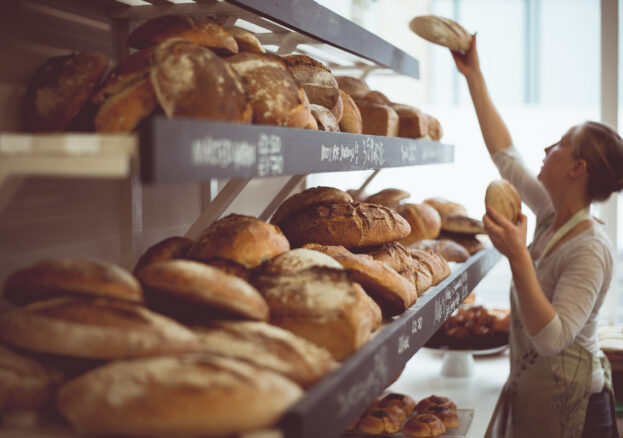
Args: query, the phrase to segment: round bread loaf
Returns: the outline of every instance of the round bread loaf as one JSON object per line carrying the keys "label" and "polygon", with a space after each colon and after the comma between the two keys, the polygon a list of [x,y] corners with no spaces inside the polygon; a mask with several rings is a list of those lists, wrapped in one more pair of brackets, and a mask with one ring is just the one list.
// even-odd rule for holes
{"label": "round bread loaf", "polygon": [[61,372],[40,362],[17,353],[10,349],[0,345],[0,413],[35,410],[53,400],[57,388],[61,383],[64,377]]}
{"label": "round bread loaf", "polygon": [[288,215],[315,205],[325,203],[341,203],[339,202],[349,203],[353,201],[352,197],[347,193],[339,189],[330,187],[319,186],[317,187],[309,188],[293,195],[288,198],[277,208],[270,221],[273,224],[279,225]]}
{"label": "round bread loaf", "polygon": [[168,437],[173,436],[218,436],[233,435],[258,429],[272,427],[289,407],[303,395],[302,389],[295,383],[277,373],[250,365],[241,361],[205,354],[114,362],[95,369],[61,386],[57,400],[58,411],[80,432],[104,435],[122,435]]}
{"label": "round bread loaf", "polygon": [[347,255],[354,254],[342,246],[338,246],[324,245],[313,243],[308,243],[304,245],[303,244],[303,248],[321,252],[330,256],[333,257],[337,255]]}
{"label": "round bread loaf", "polygon": [[186,255],[191,259],[208,259],[214,257],[218,257],[236,262],[250,269],[257,267],[265,261],[274,257],[290,249],[290,244],[284,235],[278,227],[251,216],[231,214],[213,223],[204,230],[195,244]]}
{"label": "round bread loaf", "polygon": [[254,33],[242,28],[234,26],[229,26],[224,29],[233,36],[238,46],[238,52],[241,53],[245,52],[258,53],[262,54],[267,52],[262,46],[259,40]]}
{"label": "round bread loaf", "polygon": [[54,132],[63,131],[80,111],[88,100],[106,71],[109,59],[104,55],[99,53],[81,52],[67,55],[49,58],[36,70],[28,85],[23,101],[23,114],[25,129],[32,132]]}
{"label": "round bread loaf", "polygon": [[208,17],[175,15],[165,15],[148,20],[132,31],[128,38],[128,45],[135,48],[142,49],[162,42],[172,38],[180,38],[209,48],[222,55],[234,54],[238,52],[238,46],[234,37],[214,20]]}
{"label": "round bread loaf", "polygon": [[9,276],[4,284],[3,297],[12,304],[20,306],[36,301],[64,295],[80,295],[112,298],[135,302],[143,302],[143,292],[139,283],[133,275],[123,268],[112,263],[97,259],[77,258],[68,257],[43,260],[30,267],[16,271]]}
{"label": "round bread loaf", "polygon": [[275,274],[282,274],[291,275],[310,268],[314,266],[321,266],[338,269],[343,269],[341,264],[337,262],[334,258],[322,252],[310,249],[302,248],[298,248],[286,252],[274,258],[266,263],[262,268],[264,273]]}
{"label": "round bread loaf", "polygon": [[344,91],[339,89],[339,94],[343,104],[343,114],[339,124],[339,131],[357,134],[362,134],[362,120],[360,111],[353,98]]}
{"label": "round bread loaf", "polygon": [[433,239],[437,237],[441,229],[442,219],[436,210],[429,205],[424,203],[420,204],[403,204],[396,207],[396,211],[409,222],[411,229],[411,233],[405,238],[400,241],[403,245],[407,246],[418,241],[426,239]]}
{"label": "round bread loaf", "polygon": [[446,429],[442,421],[436,416],[431,414],[423,413],[410,418],[407,421],[403,426],[403,432],[412,437],[434,437],[439,436],[445,433]]}
{"label": "round bread loaf", "polygon": [[253,113],[253,123],[301,128],[306,128],[310,115],[310,105],[306,104],[302,88],[298,86],[282,58],[274,54],[251,53],[247,52],[235,55],[226,59],[241,78],[245,79],[249,94]]}
{"label": "round bread loaf", "polygon": [[180,38],[172,38],[158,45],[154,55],[154,64],[151,70],[151,81],[160,105],[168,117],[183,117],[207,119],[245,123],[250,123],[252,119],[252,109],[245,83],[229,64],[207,48]]}
{"label": "round bread loaf", "polygon": [[485,205],[491,208],[503,216],[514,224],[519,220],[519,216],[521,212],[521,198],[515,187],[507,180],[502,179],[500,180],[493,181],[487,186],[485,197]]}
{"label": "round bread loaf", "polygon": [[336,76],[335,78],[338,84],[339,88],[345,92],[349,95],[354,99],[362,99],[370,90],[366,82],[362,79],[357,78],[349,76]]}
{"label": "round bread loaf", "polygon": [[413,248],[409,248],[410,255],[424,264],[429,268],[432,274],[432,285],[436,285],[449,276],[451,272],[448,262],[439,254],[436,252],[428,249],[424,250]]}
{"label": "round bread loaf", "polygon": [[190,249],[195,242],[190,238],[174,236],[163,240],[148,248],[145,252],[139,259],[133,271],[136,276],[143,268],[157,262],[180,258],[184,258],[189,249]]}
{"label": "round bread loaf", "polygon": [[423,202],[430,205],[436,209],[441,216],[447,215],[456,216],[468,216],[467,210],[461,204],[439,197],[434,197],[423,200]]}
{"label": "round bread loaf", "polygon": [[243,360],[257,366],[271,370],[283,375],[305,388],[309,387],[335,369],[338,365],[327,350],[289,331],[268,323],[252,321],[220,321],[214,320],[207,326],[195,328],[195,332],[200,339],[202,352]]}
{"label": "round bread loaf", "polygon": [[297,247],[309,243],[317,243],[325,245],[339,245],[349,248],[354,248],[378,245],[407,237],[411,230],[408,222],[401,216],[393,210],[383,206],[364,203],[332,203],[317,205],[291,214],[279,224],[284,233],[293,246]]}
{"label": "round bread loaf", "polygon": [[230,275],[220,269],[195,261],[178,259],[158,262],[148,266],[139,273],[139,277],[146,290],[148,305],[163,313],[173,316],[177,319],[187,317],[192,318],[192,322],[204,322],[214,315],[207,309],[214,309],[216,314],[223,310],[226,314],[257,320],[267,321],[269,317],[269,312],[267,304],[259,292],[248,283],[236,276]]}
{"label": "round bread loaf", "polygon": [[414,261],[405,247],[398,242],[390,242],[380,246],[364,248],[359,252],[370,255],[376,260],[384,263],[394,270],[399,273],[406,271],[410,271],[414,269]]}
{"label": "round bread loaf", "polygon": [[394,414],[386,410],[378,409],[374,409],[363,416],[359,421],[357,425],[357,430],[362,433],[378,435],[391,434],[398,432],[400,430],[401,420]]}
{"label": "round bread loaf", "polygon": [[451,407],[447,406],[437,405],[433,405],[427,409],[424,413],[428,413],[434,415],[440,419],[443,423],[446,429],[457,428],[460,422],[456,409],[452,409]]}
{"label": "round bread loaf", "polygon": [[453,20],[435,15],[422,15],[412,19],[409,24],[410,29],[419,36],[433,43],[447,47],[454,51],[465,51],[469,49],[471,45],[471,36],[463,27]]}
{"label": "round bread loaf", "polygon": [[61,297],[39,302],[0,315],[0,340],[15,347],[38,352],[79,358],[98,359],[113,359],[142,357],[190,352],[197,351],[199,346],[197,337],[190,331],[175,321],[151,311],[140,305],[116,300]]}
{"label": "round bread loaf", "polygon": [[310,106],[311,112],[317,124],[319,130],[323,131],[336,132],[340,132],[339,125],[334,115],[330,110],[323,106],[312,103]]}
{"label": "round bread loaf", "polygon": [[411,195],[410,193],[401,189],[395,188],[387,188],[380,191],[365,198],[364,202],[372,204],[376,204],[383,205],[390,208],[394,209],[398,207],[401,201],[410,197]]}

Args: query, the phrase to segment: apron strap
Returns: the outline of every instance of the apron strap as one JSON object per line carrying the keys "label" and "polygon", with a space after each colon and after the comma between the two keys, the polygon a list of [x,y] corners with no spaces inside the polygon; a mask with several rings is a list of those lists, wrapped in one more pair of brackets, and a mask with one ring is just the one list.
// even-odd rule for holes
{"label": "apron strap", "polygon": [[535,265],[538,265],[550,251],[553,246],[572,229],[578,224],[585,220],[590,219],[590,212],[588,208],[581,210],[577,212],[554,233],[546,245],[541,254],[539,258],[535,261]]}

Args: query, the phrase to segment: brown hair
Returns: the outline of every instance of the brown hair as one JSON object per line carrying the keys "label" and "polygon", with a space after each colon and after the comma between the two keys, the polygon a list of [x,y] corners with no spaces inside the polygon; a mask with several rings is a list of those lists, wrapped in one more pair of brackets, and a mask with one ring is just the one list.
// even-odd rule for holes
{"label": "brown hair", "polygon": [[589,121],[579,126],[581,130],[580,136],[573,146],[574,152],[577,157],[586,161],[588,177],[587,195],[591,201],[606,201],[613,192],[620,192],[623,188],[623,139],[612,129],[601,123]]}

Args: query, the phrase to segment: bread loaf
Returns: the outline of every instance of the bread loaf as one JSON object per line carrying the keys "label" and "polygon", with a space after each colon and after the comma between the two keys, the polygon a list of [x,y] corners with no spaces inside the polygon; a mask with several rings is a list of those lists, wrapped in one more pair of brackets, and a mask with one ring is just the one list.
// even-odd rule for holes
{"label": "bread loaf", "polygon": [[336,255],[349,255],[354,253],[342,246],[323,245],[315,243],[308,243],[304,245],[303,244],[303,248],[318,251],[333,257]]}
{"label": "bread loaf", "polygon": [[408,280],[408,281],[416,286],[418,296],[431,286],[432,278],[428,270],[424,270],[421,274],[422,268],[415,259],[413,259],[406,248],[398,242],[391,242],[380,246],[365,248],[360,251],[371,256],[376,260],[384,263]]}
{"label": "bread loaf", "polygon": [[25,307],[0,315],[0,340],[15,347],[32,351],[79,358],[106,359],[131,358],[183,353],[197,351],[198,339],[193,333],[174,321],[138,305],[115,300],[61,297],[33,303]]}
{"label": "bread loaf", "polygon": [[474,235],[469,234],[453,233],[446,232],[442,230],[439,237],[443,239],[448,239],[454,241],[462,246],[472,255],[484,248],[483,243]]}
{"label": "bread loaf", "polygon": [[277,208],[270,221],[273,224],[279,225],[287,216],[293,213],[307,208],[316,205],[324,203],[348,203],[352,202],[352,197],[347,193],[338,189],[330,187],[319,186],[317,187],[309,188],[302,191],[289,197]]}
{"label": "bread loaf", "polygon": [[440,239],[426,240],[421,241],[415,246],[419,249],[429,249],[439,254],[448,261],[459,262],[463,262],[467,260],[470,254],[465,247],[452,240],[439,238]]}
{"label": "bread loaf", "polygon": [[410,193],[401,189],[393,188],[387,188],[380,191],[365,198],[364,202],[372,204],[379,204],[394,209],[396,209],[402,200],[409,198],[411,195]]}
{"label": "bread loaf", "polygon": [[414,18],[410,21],[409,26],[412,31],[421,37],[433,43],[447,47],[455,51],[467,51],[471,45],[471,35],[460,25],[456,22],[448,18],[435,15],[422,15]]}
{"label": "bread loaf", "polygon": [[211,257],[209,258],[197,259],[197,261],[219,269],[230,275],[235,276],[243,280],[248,282],[250,277],[250,272],[247,268],[240,264],[231,260],[226,259],[219,257]]}
{"label": "bread loaf", "polygon": [[428,135],[428,119],[425,114],[416,108],[408,105],[392,103],[391,106],[396,112],[399,118],[399,128],[398,136],[408,138],[416,138],[414,139],[425,137]]}
{"label": "bread loaf", "polygon": [[365,343],[369,339],[373,325],[369,304],[361,287],[350,280],[349,275],[345,270],[326,267],[313,267],[290,275],[276,275],[261,272],[254,276],[253,283],[266,299],[270,309],[271,323],[290,331],[328,350],[336,360],[344,360]]}
{"label": "bread loaf", "polygon": [[297,248],[284,253],[267,262],[262,268],[263,272],[267,274],[283,275],[292,275],[315,266],[318,267],[327,267],[337,269],[343,269],[341,265],[330,256],[320,251],[304,248]]}
{"label": "bread loaf", "polygon": [[309,387],[336,368],[337,364],[328,351],[293,333],[276,326],[264,322],[244,321],[215,321],[204,327],[198,327],[194,330],[201,342],[202,351],[213,354],[245,361],[259,367],[265,368],[285,376],[305,388]]}
{"label": "bread loaf", "polygon": [[237,44],[239,53],[247,52],[256,53],[267,53],[254,33],[242,28],[234,26],[229,26],[224,29],[233,36]]}
{"label": "bread loaf", "polygon": [[123,268],[112,263],[97,259],[77,258],[68,257],[43,260],[29,267],[17,270],[8,277],[4,285],[3,296],[10,303],[20,306],[36,301],[64,295],[81,295],[106,297],[135,302],[143,302],[143,292],[139,283],[133,275]]}
{"label": "bread loaf", "polygon": [[433,284],[433,274],[429,266],[421,261],[417,259],[413,258],[415,263],[415,267],[413,271],[413,281],[415,284],[418,292],[418,296],[420,296],[430,288]]}
{"label": "bread loaf", "polygon": [[366,101],[389,106],[392,106],[392,102],[386,95],[381,92],[376,90],[373,90],[368,92],[364,95],[362,99]]}
{"label": "bread loaf", "polygon": [[188,251],[195,242],[190,238],[174,236],[174,237],[167,238],[153,245],[147,249],[139,259],[133,271],[136,276],[144,267],[145,267],[156,262],[180,258],[184,258]]}
{"label": "bread loaf", "polygon": [[366,82],[362,79],[357,78],[348,76],[336,76],[335,78],[338,84],[339,88],[356,100],[358,99],[362,99],[370,90]]}
{"label": "bread loaf", "polygon": [[246,81],[251,103],[253,115],[253,123],[303,128],[307,126],[310,115],[310,107],[305,101],[302,90],[295,81],[282,58],[274,54],[248,53],[235,54],[227,60],[239,76]]}
{"label": "bread loaf", "polygon": [[364,134],[384,136],[398,136],[399,130],[399,118],[396,112],[388,105],[375,103],[362,100],[358,100],[357,104],[362,117],[362,131]]}
{"label": "bread loaf", "polygon": [[487,234],[483,227],[482,221],[465,216],[459,215],[441,215],[441,229],[445,232],[467,234]]}
{"label": "bread loaf", "polygon": [[339,94],[343,103],[343,114],[339,124],[340,131],[358,134],[362,134],[362,121],[361,114],[358,107],[352,97],[342,90],[340,88]]}
{"label": "bread loaf", "polygon": [[427,130],[427,134],[426,136],[432,140],[437,141],[441,139],[443,135],[443,131],[440,123],[438,119],[428,114],[425,114],[426,118]]}
{"label": "bread loaf", "polygon": [[37,70],[30,80],[23,99],[23,117],[25,129],[32,132],[54,132],[63,131],[80,111],[88,100],[106,71],[109,59],[104,55],[99,53],[81,52],[47,59]]}
{"label": "bread loaf", "polygon": [[430,205],[436,209],[441,216],[446,215],[453,215],[466,216],[468,215],[467,211],[464,206],[460,204],[446,199],[441,197],[434,197],[423,200],[423,202]]}
{"label": "bread loaf", "polygon": [[234,54],[238,52],[238,46],[235,38],[214,20],[208,17],[175,15],[165,15],[148,20],[132,31],[128,38],[128,43],[130,47],[141,49],[161,43],[172,38],[180,38],[209,48],[222,55]]}
{"label": "bread loaf", "polygon": [[57,405],[60,412],[78,431],[91,434],[167,437],[176,436],[217,436],[234,435],[259,429],[273,427],[287,409],[303,395],[302,389],[292,381],[274,372],[256,367],[241,361],[206,354],[190,355],[114,362],[95,369],[63,385],[59,391]]}
{"label": "bread loaf", "polygon": [[426,249],[426,250],[413,248],[409,248],[409,252],[411,256],[426,265],[430,269],[432,276],[432,285],[437,285],[444,279],[450,275],[451,271],[447,261],[440,255],[434,251]]}
{"label": "bread loaf", "polygon": [[441,229],[441,217],[435,209],[429,205],[424,203],[420,204],[409,203],[400,205],[396,207],[396,211],[409,222],[411,229],[411,233],[405,238],[401,240],[402,244],[407,246],[424,239],[433,239],[437,237]]}
{"label": "bread loaf", "polygon": [[328,109],[321,105],[311,104],[310,106],[312,114],[317,123],[318,130],[333,132],[340,132],[339,124],[333,113]]}
{"label": "bread loaf", "polygon": [[334,203],[330,204],[320,204],[292,214],[279,224],[288,239],[294,247],[302,246],[306,243],[318,243],[326,245],[341,245],[347,248],[353,248],[378,245],[406,237],[410,232],[410,227],[407,221],[394,211],[386,207],[372,204],[360,203]]}
{"label": "bread loaf", "polygon": [[269,317],[268,307],[262,296],[251,285],[237,277],[230,275],[219,269],[195,261],[178,259],[158,262],[150,265],[140,271],[139,278],[146,289],[147,297],[147,304],[162,312],[181,320],[200,323],[208,320],[211,315],[209,309],[222,310],[227,315],[235,315],[240,317],[263,321],[267,321]]}
{"label": "bread loaf", "polygon": [[208,259],[212,257],[219,257],[239,263],[249,269],[257,267],[263,262],[280,254],[290,249],[290,244],[278,226],[266,223],[255,217],[235,214],[231,214],[213,223],[204,230],[199,238],[186,256],[191,259]]}
{"label": "bread loaf", "polygon": [[521,212],[521,198],[515,187],[507,180],[502,179],[500,180],[493,181],[487,186],[485,197],[485,205],[499,213],[514,224],[519,220],[519,216]]}
{"label": "bread loaf", "polygon": [[154,56],[154,64],[151,70],[151,80],[159,103],[168,117],[183,117],[209,119],[245,123],[250,123],[252,119],[252,109],[246,86],[240,77],[229,64],[207,48],[179,38],[174,38],[165,41],[156,48]]}

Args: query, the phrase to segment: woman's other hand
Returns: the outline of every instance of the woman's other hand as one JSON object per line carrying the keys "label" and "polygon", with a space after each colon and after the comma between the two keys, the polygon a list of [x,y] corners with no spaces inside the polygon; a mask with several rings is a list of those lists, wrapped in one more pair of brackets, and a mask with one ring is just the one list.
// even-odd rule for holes
{"label": "woman's other hand", "polygon": [[462,74],[468,79],[472,73],[479,70],[479,61],[478,54],[476,48],[476,34],[473,34],[471,38],[471,45],[469,49],[465,52],[451,51],[452,56],[459,71]]}
{"label": "woman's other hand", "polygon": [[527,250],[526,246],[527,224],[527,217],[522,213],[519,214],[518,222],[514,224],[506,218],[487,206],[485,215],[483,219],[484,228],[487,232],[492,243],[498,251],[507,257],[511,263],[515,260],[520,260]]}

